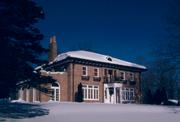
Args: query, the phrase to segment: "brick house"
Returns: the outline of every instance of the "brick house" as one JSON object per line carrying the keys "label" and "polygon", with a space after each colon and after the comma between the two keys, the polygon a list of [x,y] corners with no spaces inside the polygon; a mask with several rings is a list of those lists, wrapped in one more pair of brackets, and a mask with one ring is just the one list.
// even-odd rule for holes
{"label": "brick house", "polygon": [[141,72],[146,71],[146,67],[133,63],[125,61],[106,55],[98,54],[98,53],[80,50],[81,51],[72,51],[64,53],[57,55],[53,53],[57,51],[57,47],[55,37],[53,37],[50,42],[50,51],[49,55],[50,59],[51,59],[49,63],[38,67],[35,69],[40,71],[42,75],[51,76],[58,82],[50,84],[43,84],[43,86],[51,91],[46,93],[33,88],[25,89],[19,89],[19,98],[27,101],[32,102],[36,101],[45,102],[50,100],[55,101],[75,101],[75,95],[77,92],[78,85],[81,83],[83,87],[83,98],[85,102],[89,102],[112,103],[139,103],[141,95],[141,86],[140,88],[141,80]]}

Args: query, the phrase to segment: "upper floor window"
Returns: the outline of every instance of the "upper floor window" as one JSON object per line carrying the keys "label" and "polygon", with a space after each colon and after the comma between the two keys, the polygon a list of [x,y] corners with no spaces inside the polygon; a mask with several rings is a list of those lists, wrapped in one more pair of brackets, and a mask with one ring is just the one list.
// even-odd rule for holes
{"label": "upper floor window", "polygon": [[82,74],[83,76],[87,76],[88,75],[88,71],[86,70],[88,70],[87,66],[83,66],[82,69]]}
{"label": "upper floor window", "polygon": [[130,81],[134,81],[135,77],[134,79],[134,73],[130,73],[129,78]]}
{"label": "upper floor window", "polygon": [[104,76],[107,76],[108,72],[107,74],[107,69],[104,69]]}
{"label": "upper floor window", "polygon": [[94,71],[94,75],[95,77],[99,77],[99,68],[95,68]]}
{"label": "upper floor window", "polygon": [[118,71],[114,70],[114,77],[117,77],[117,72]]}
{"label": "upper floor window", "polygon": [[122,80],[125,80],[125,72],[120,72],[120,76]]}

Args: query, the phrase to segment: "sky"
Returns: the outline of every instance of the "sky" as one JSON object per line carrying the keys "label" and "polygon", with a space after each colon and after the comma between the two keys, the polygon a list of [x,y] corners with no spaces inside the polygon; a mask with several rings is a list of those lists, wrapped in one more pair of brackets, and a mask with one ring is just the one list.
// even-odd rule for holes
{"label": "sky", "polygon": [[170,0],[37,0],[38,4],[43,7],[45,14],[45,19],[38,24],[38,26],[45,37],[43,41],[43,46],[48,47],[49,39],[51,36],[56,35],[57,39],[59,53],[68,52],[66,51],[76,50],[80,47],[86,47],[98,53],[105,54],[121,59],[129,61],[134,62],[140,57],[149,58],[149,54],[156,41],[163,37],[165,33],[165,18],[168,12],[170,5]]}

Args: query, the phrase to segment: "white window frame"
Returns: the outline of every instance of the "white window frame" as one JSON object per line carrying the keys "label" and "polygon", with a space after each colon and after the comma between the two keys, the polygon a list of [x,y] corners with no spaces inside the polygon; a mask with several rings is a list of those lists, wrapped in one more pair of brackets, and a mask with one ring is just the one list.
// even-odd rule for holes
{"label": "white window frame", "polygon": [[23,96],[24,90],[21,88],[20,87],[19,94],[19,99],[22,100],[23,100]]}
{"label": "white window frame", "polygon": [[[99,73],[100,69],[98,68],[94,68],[94,77],[99,77],[100,75],[99,76],[100,72]],[[95,76],[95,69],[97,69],[97,76]]]}
{"label": "white window frame", "polygon": [[[60,101],[60,84],[57,82],[54,83],[58,84],[58,88],[57,86],[52,86],[51,84],[51,88],[54,92],[54,97],[53,95],[51,99],[52,101],[56,101],[56,102],[59,101]],[[56,91],[57,89],[59,93],[58,96],[59,99],[57,100],[57,95]]]}
{"label": "white window frame", "polygon": [[123,73],[123,79],[121,80],[126,80],[125,75],[126,77],[125,72],[126,71],[120,71],[120,74]]}
{"label": "white window frame", "polygon": [[[135,74],[132,72],[130,72],[129,77],[130,81],[134,81],[135,79]],[[132,78],[131,76],[132,73]]]}
{"label": "white window frame", "polygon": [[[83,99],[86,100],[91,100],[94,101],[92,100],[97,101],[99,100],[99,86],[97,85],[83,85]],[[98,88],[95,88],[96,87]]]}
{"label": "white window frame", "polygon": [[[134,101],[135,93],[135,89],[133,88],[123,88],[122,91],[122,96],[123,94],[122,101],[130,102],[133,102]],[[131,92],[132,94],[132,99],[131,96]]]}
{"label": "white window frame", "polygon": [[[88,75],[88,67],[87,66],[83,66],[82,69],[82,76],[89,76]],[[85,72],[87,73],[84,75],[83,72],[84,72],[83,68],[86,68]]]}

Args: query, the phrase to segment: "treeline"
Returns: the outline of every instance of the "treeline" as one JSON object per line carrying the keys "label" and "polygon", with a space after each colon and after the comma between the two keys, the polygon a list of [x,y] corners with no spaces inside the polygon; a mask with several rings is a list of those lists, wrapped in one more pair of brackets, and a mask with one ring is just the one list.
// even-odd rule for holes
{"label": "treeline", "polygon": [[143,102],[146,104],[152,104],[161,105],[159,104],[166,105],[170,105],[171,104],[172,105],[176,103],[170,103],[168,100],[167,92],[166,92],[165,88],[159,88],[154,92],[152,92],[149,88],[145,93],[145,97]]}
{"label": "treeline", "polygon": [[148,67],[148,71],[143,74],[142,90],[143,92],[143,101],[144,103],[153,104],[162,104],[160,103],[168,104],[168,99],[172,99],[180,101],[180,33],[180,4],[180,0],[173,0],[172,2],[172,6],[169,14],[167,18],[167,24],[166,28],[167,32],[167,36],[162,39],[158,41],[154,41],[153,44],[151,55],[149,56],[151,60],[149,61],[140,61],[143,62]]}

